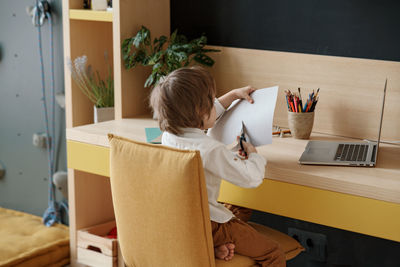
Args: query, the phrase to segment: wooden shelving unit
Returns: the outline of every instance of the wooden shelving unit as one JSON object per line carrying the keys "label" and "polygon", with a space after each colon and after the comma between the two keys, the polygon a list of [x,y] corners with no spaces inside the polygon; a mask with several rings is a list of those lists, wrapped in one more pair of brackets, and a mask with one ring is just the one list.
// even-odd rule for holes
{"label": "wooden shelving unit", "polygon": [[[169,35],[170,29],[170,8],[169,0],[131,0],[127,1],[113,0],[113,12],[83,10],[83,0],[63,0],[62,5],[63,9],[64,71],[66,103],[66,127],[70,128],[93,123],[93,105],[74,83],[67,65],[68,59],[72,60],[79,56],[86,55],[88,59],[88,63],[104,77],[107,72],[107,66],[104,59],[104,52],[108,52],[108,60],[114,72],[114,79],[115,119],[131,118],[145,114],[149,114],[147,99],[149,90],[143,86],[145,81],[151,70],[144,68],[137,68],[133,70],[125,70],[121,58],[121,44],[127,38],[131,37],[144,25],[151,30],[153,36]],[[69,204],[70,208],[69,219],[70,224],[71,266],[77,266],[76,234],[78,230],[100,224],[114,219],[114,212],[112,204],[109,179],[99,175],[68,169]]]}
{"label": "wooden shelving unit", "polygon": [[69,18],[72,20],[84,20],[93,21],[112,22],[113,20],[113,15],[112,11],[96,11],[81,9],[70,9],[69,12]]}

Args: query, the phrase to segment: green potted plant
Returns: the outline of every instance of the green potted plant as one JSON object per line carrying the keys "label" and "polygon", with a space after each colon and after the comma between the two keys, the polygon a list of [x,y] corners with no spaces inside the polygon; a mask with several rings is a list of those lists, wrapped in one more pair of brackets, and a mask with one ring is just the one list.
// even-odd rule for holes
{"label": "green potted plant", "polygon": [[196,63],[210,67],[214,64],[214,60],[205,53],[212,52],[219,52],[220,50],[204,48],[208,40],[204,35],[199,38],[190,41],[183,35],[178,34],[176,29],[170,37],[162,36],[151,41],[151,36],[150,32],[146,27],[142,26],[135,36],[124,40],[122,47],[122,52],[124,64],[126,69],[130,69],[139,65],[146,66],[152,66],[152,72],[145,82],[145,87],[152,87],[158,83],[160,79],[176,69]]}
{"label": "green potted plant", "polygon": [[108,72],[104,81],[97,70],[94,75],[91,65],[87,66],[87,56],[85,55],[75,58],[73,62],[68,61],[68,66],[71,72],[72,77],[78,87],[88,98],[94,105],[94,122],[97,123],[102,121],[113,120],[114,118],[114,84],[112,71],[110,66],[107,62],[107,53],[105,53],[105,60],[108,67]]}

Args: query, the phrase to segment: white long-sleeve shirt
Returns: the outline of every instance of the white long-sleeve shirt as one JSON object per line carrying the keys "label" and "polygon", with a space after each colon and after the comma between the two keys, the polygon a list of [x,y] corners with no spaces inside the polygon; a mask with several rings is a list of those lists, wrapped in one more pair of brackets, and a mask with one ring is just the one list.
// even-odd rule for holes
{"label": "white long-sleeve shirt", "polygon": [[[183,134],[175,135],[167,132],[163,132],[162,143],[164,145],[186,150],[199,150],[202,159],[205,176],[210,214],[210,219],[215,222],[224,223],[228,221],[234,216],[230,210],[226,208],[221,204],[217,202],[222,178],[223,179],[238,186],[248,188],[254,188],[261,184],[264,178],[266,161],[265,158],[256,153],[250,153],[248,160],[241,160],[235,152],[228,150],[224,144],[206,135],[203,130],[196,128],[183,128]],[[217,116],[218,117],[223,113],[224,109],[218,101],[215,101]]]}

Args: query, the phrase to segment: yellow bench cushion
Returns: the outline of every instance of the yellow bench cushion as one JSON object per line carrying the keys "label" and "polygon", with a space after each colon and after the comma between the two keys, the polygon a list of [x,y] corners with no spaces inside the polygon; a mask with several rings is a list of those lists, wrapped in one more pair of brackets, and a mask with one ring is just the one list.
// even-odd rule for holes
{"label": "yellow bench cushion", "polygon": [[67,226],[57,224],[52,227],[48,227],[44,226],[40,217],[29,214],[0,207],[0,266],[16,266],[20,267],[31,266],[62,266],[69,263],[69,231]]}

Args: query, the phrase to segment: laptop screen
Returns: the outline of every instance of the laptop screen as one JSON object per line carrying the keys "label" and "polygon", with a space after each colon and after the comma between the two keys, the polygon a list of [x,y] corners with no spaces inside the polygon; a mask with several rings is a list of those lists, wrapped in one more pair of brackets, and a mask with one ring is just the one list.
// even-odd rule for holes
{"label": "laptop screen", "polygon": [[374,162],[377,162],[378,155],[378,151],[380,142],[381,132],[383,118],[384,110],[385,99],[387,84],[387,79],[386,79],[384,88],[383,97],[382,107],[380,120],[380,124],[379,128],[377,144],[376,153],[376,161]]}

